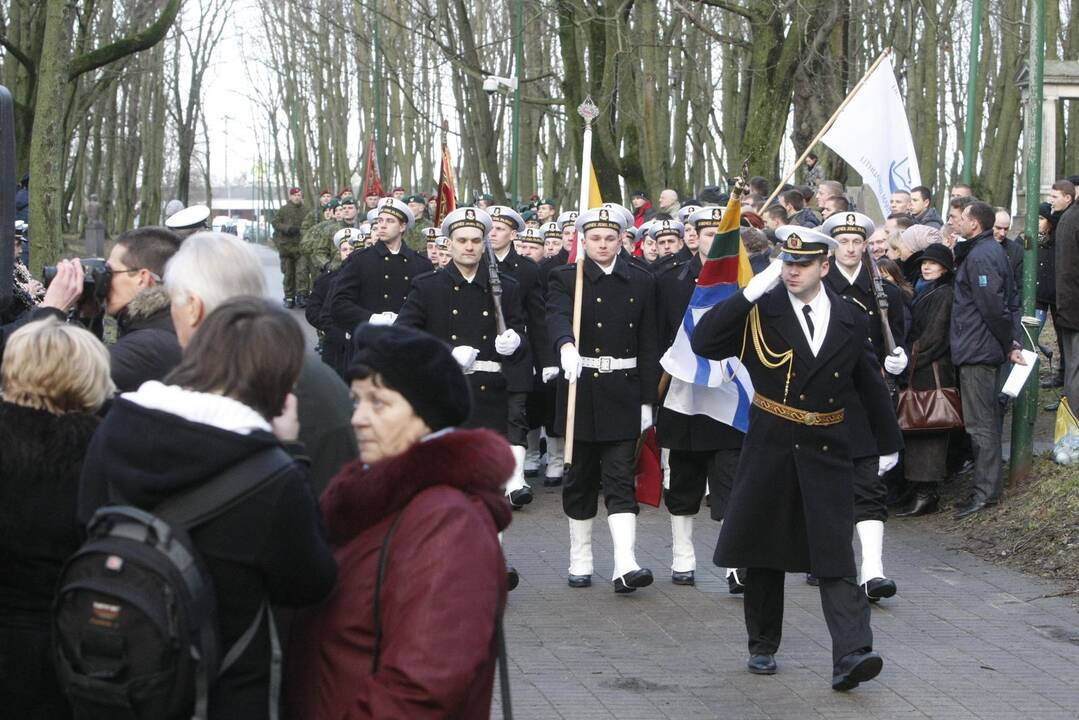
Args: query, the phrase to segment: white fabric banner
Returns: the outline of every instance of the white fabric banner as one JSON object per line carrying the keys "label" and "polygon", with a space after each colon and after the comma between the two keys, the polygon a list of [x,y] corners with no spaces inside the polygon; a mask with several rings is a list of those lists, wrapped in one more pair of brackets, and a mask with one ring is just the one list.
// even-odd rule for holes
{"label": "white fabric banner", "polygon": [[881,62],[841,112],[822,140],[862,176],[864,183],[870,187],[877,198],[885,218],[890,214],[890,195],[893,191],[910,189],[922,183],[909,124],[890,56]]}

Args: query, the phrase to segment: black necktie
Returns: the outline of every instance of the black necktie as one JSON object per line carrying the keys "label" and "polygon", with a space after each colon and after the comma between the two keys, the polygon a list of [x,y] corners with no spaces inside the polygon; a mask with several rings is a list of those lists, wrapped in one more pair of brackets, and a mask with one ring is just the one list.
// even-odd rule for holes
{"label": "black necktie", "polygon": [[811,318],[812,310],[809,305],[804,305],[802,309],[808,329],[809,329],[810,340],[812,341],[815,331],[813,322]]}

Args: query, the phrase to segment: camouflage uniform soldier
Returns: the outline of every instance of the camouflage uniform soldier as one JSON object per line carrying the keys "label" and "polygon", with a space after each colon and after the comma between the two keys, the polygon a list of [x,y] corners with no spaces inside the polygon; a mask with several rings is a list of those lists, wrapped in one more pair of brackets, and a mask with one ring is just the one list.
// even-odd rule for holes
{"label": "camouflage uniform soldier", "polygon": [[302,234],[306,235],[307,231],[312,227],[325,219],[325,211],[333,197],[332,193],[327,189],[323,189],[319,195],[318,207],[306,217],[301,227]]}
{"label": "camouflage uniform soldier", "polygon": [[297,187],[290,188],[288,201],[276,213],[272,222],[274,230],[272,239],[279,254],[283,280],[284,303],[286,307],[291,308],[295,306],[297,290],[297,263],[300,255],[301,229],[305,214],[302,191]]}
{"label": "camouflage uniform soldier", "polygon": [[425,229],[432,227],[432,222],[427,216],[427,201],[422,195],[412,195],[403,199],[415,217],[415,225],[405,233],[404,241],[407,246],[422,255],[426,255],[427,236],[423,233]]}
{"label": "camouflage uniform soldier", "polygon": [[333,237],[337,231],[347,226],[338,218],[341,211],[340,207],[341,203],[337,199],[333,199],[326,208],[324,212],[325,219],[311,228],[304,236],[301,247],[304,269],[310,277],[317,277],[334,255]]}

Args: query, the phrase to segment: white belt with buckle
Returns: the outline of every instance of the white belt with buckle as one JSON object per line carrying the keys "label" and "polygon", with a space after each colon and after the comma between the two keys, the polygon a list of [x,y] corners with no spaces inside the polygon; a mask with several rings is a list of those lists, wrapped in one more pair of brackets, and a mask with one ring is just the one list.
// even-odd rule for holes
{"label": "white belt with buckle", "polygon": [[632,369],[637,367],[637,358],[615,358],[611,356],[603,356],[596,358],[581,356],[582,368],[598,369],[599,373],[609,373],[616,370],[625,370]]}
{"label": "white belt with buckle", "polygon": [[473,362],[469,369],[465,371],[465,374],[470,374],[474,372],[485,372],[494,373],[501,372],[502,367],[501,363],[492,361],[482,361],[478,360]]}

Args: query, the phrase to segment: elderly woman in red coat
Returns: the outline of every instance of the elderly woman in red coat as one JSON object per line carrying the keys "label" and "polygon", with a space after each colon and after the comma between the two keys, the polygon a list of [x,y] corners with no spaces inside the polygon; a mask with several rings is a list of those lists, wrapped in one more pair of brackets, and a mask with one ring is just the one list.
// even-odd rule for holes
{"label": "elderly woman in red coat", "polygon": [[[505,604],[508,578],[497,534],[510,523],[511,511],[501,488],[515,467],[509,447],[500,436],[485,430],[453,430],[470,415],[469,385],[447,347],[428,334],[401,326],[363,327],[354,341],[361,347],[349,377],[356,407],[353,420],[362,459],[342,469],[321,497],[321,505],[339,566],[338,587],[325,604],[299,621],[290,644],[286,700],[290,717],[305,720],[377,718],[489,718],[497,653],[496,630]],[[380,556],[384,549],[386,558],[376,606]]]}

